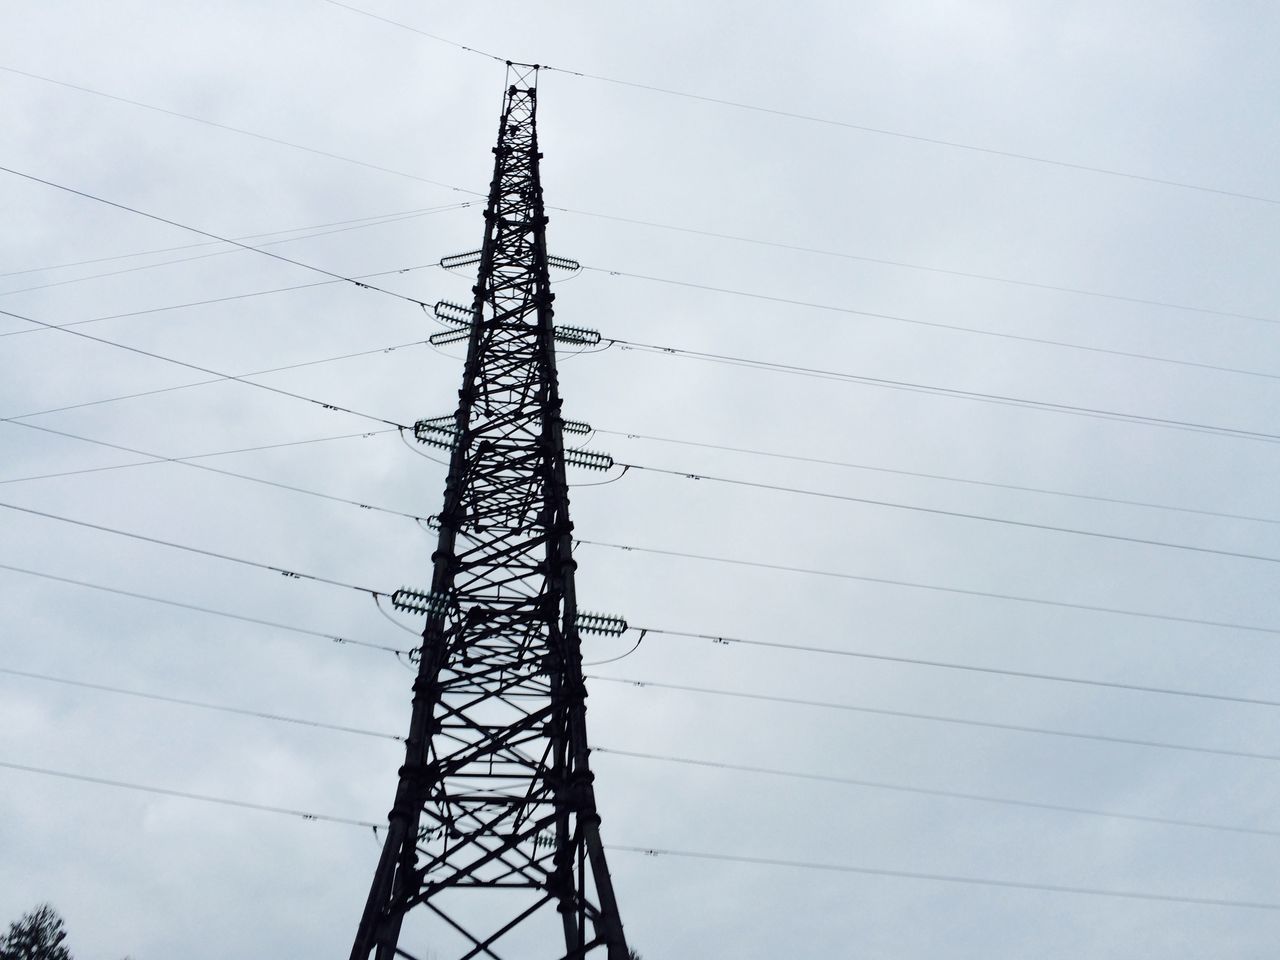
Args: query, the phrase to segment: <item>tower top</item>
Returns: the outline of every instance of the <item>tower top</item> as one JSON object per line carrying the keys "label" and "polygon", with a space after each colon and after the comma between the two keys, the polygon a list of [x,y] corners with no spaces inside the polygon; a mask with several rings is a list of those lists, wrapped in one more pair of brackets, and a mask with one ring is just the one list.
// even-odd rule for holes
{"label": "tower top", "polygon": [[507,89],[520,88],[531,90],[536,90],[538,73],[541,68],[540,64],[528,64],[511,61],[506,61],[507,71]]}

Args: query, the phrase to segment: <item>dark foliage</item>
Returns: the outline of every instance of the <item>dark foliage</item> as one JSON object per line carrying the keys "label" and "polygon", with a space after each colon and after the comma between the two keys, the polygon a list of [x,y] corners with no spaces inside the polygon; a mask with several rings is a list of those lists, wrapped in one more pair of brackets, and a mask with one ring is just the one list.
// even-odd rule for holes
{"label": "dark foliage", "polygon": [[0,960],[72,960],[72,956],[63,943],[66,937],[62,919],[49,904],[42,904],[10,925],[8,932],[0,944]]}

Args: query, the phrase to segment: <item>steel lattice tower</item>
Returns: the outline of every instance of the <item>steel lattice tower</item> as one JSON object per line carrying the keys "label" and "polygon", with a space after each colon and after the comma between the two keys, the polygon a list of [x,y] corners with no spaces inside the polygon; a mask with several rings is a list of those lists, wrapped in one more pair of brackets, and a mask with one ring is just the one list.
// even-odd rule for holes
{"label": "steel lattice tower", "polygon": [[351,954],[352,960],[461,957],[578,958],[598,951],[603,960],[626,960],[628,953],[601,840],[589,762],[562,422],[535,119],[537,67],[510,64],[473,304],[459,337],[469,340],[462,386],[453,422],[427,421],[437,433],[447,433],[452,450],[429,594],[418,594],[426,616],[406,751],[382,853]]}

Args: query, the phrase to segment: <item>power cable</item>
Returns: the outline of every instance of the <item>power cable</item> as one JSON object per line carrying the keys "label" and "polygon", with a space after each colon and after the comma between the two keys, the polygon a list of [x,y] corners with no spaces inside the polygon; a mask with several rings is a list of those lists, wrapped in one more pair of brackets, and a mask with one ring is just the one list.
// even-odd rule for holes
{"label": "power cable", "polygon": [[[594,746],[591,752],[625,758],[649,760],[705,768],[914,794],[1004,805],[1170,826],[1267,836],[1280,836],[1279,830],[1108,811],[1065,805],[897,784],[826,774],[819,774],[768,767]],[[243,715],[272,721],[300,724],[317,728],[399,741],[404,739],[396,735],[265,712],[80,681],[10,668],[0,667],[0,673],[149,700]]]}
{"label": "power cable", "polygon": [[1260,195],[1222,189],[1194,183],[1140,174],[1099,166],[976,145],[959,141],[915,134],[749,103],[704,95],[643,83],[587,73],[543,64],[541,69],[669,96],[783,118],[876,135],[1042,165],[1230,198],[1269,204],[1280,204],[1280,199]]}
{"label": "power cable", "polygon": [[437,41],[467,52],[472,53],[508,66],[511,61],[491,53],[457,43],[402,22],[395,20],[349,5],[338,0],[321,0],[321,1],[365,17],[376,20]]}
{"label": "power cable", "polygon": [[388,433],[399,432],[391,428],[365,433],[356,433],[266,444],[165,459],[161,460],[151,459],[122,464],[117,464],[29,476],[0,479],[0,485],[23,482],[45,480],[110,471],[154,464],[159,462],[184,461],[291,447],[315,443],[320,443],[346,439],[367,438]]}
{"label": "power cable", "polygon": [[[112,320],[142,316],[201,306],[213,305],[264,296],[315,288],[345,282],[340,280],[326,280],[212,298],[89,318],[60,324],[50,324],[45,326],[54,329],[64,329]],[[437,262],[355,276],[355,280],[360,280],[406,273],[417,270],[439,267]],[[24,330],[1,332],[0,337],[17,336],[43,332],[43,330]]]}
{"label": "power cable", "polygon": [[0,166],[0,171],[62,191],[206,237],[335,279],[349,283],[359,288],[374,291],[415,305],[425,310],[429,305],[422,301],[375,285],[368,284],[351,277],[283,256],[279,254],[148,212],[96,195],[8,167]]}
{"label": "power cable", "polygon": [[[1132,822],[1260,836],[1280,837],[1280,831],[1258,827],[1246,827],[1176,818],[1124,813],[1030,800],[1022,800],[926,787],[909,786],[822,773],[808,773],[758,765],[725,762],[594,746],[591,753],[704,768],[844,786],[853,786],[910,794],[1009,806],[1059,813],[1128,820]],[[265,712],[200,701],[100,684],[94,684],[0,666],[0,673],[21,677],[144,699],[281,722],[391,740],[402,741],[397,735]]]}
{"label": "power cable", "polygon": [[1205,626],[1280,636],[1280,626],[1272,627],[1166,614],[980,590],[803,567],[664,549],[575,538],[575,544],[619,550],[623,552],[640,553],[806,575],[932,591],[984,599],[1014,602],[1199,626]]}
{"label": "power cable", "polygon": [[1117,819],[1168,826],[1276,837],[1280,837],[1280,830],[1239,826],[1183,819],[1124,813],[1074,806],[890,783],[885,782],[735,763],[593,746],[592,753],[746,773],[920,795],[1020,807],[1061,813]]}
{"label": "power cable", "polygon": [[138,691],[99,683],[78,680],[0,666],[0,674],[153,701],[292,724],[362,736],[403,742],[404,738],[392,734],[268,712],[149,692]]}
{"label": "power cable", "polygon": [[1185,311],[1200,314],[1271,323],[1280,322],[1274,318],[1189,305],[1175,302],[1108,293],[1080,288],[931,266],[891,259],[879,258],[709,230],[557,206],[546,206],[547,210],[602,220],[646,227],[806,254],[939,274],[949,276],[1077,295],[1138,305]]}
{"label": "power cable", "polygon": [[211,379],[87,401],[1,418],[0,422],[20,421],[46,415],[127,400],[136,399],[202,386],[225,382],[230,379],[252,377],[295,370],[307,367],[391,352],[408,347],[424,345],[429,341],[412,341],[357,352],[299,362],[237,374],[232,377],[219,376]]}
{"label": "power cable", "polygon": [[936,668],[1020,679],[1026,679],[1143,693],[1173,696],[1257,706],[1280,707],[1280,700],[1275,700],[1188,690],[1116,681],[1102,680],[910,657],[811,645],[747,639],[716,634],[648,627],[632,627],[642,633],[681,638],[708,640],[717,645],[740,645],[792,652],[843,657],[889,663]]}
{"label": "power cable", "polygon": [[301,579],[351,590],[373,596],[388,596],[387,592],[318,575],[299,572],[286,568],[137,533],[4,502],[0,502],[0,508],[98,531],[230,562],[275,573],[293,579]]}
{"label": "power cable", "polygon": [[605,849],[642,854],[651,857],[670,857],[811,870],[981,886],[1147,901],[1268,910],[1280,910],[1280,903],[1257,902],[1233,899],[1205,898],[1041,883],[868,867],[855,865],[683,850],[608,843]]}
{"label": "power cable", "polygon": [[[1046,532],[1051,532],[1261,562],[1280,563],[1280,558],[1168,541],[1095,531],[883,500],[817,491],[768,483],[620,462],[624,472],[631,469],[698,481],[703,480],[797,495],[801,495],[948,517],[993,523]],[[326,493],[273,480],[187,461],[128,446],[10,419],[13,425],[138,455],[152,457],[151,463],[174,463],[208,472],[270,486],[284,490],[421,522],[428,519],[412,513]],[[402,439],[408,428],[401,428]],[[438,464],[442,461],[428,457]]]}
{"label": "power cable", "polygon": [[994,523],[1008,526],[1157,547],[1260,562],[1280,563],[1280,557],[1248,553],[1119,534],[1006,518],[842,494],[831,493],[737,478],[732,478],[619,462],[615,465],[637,470],[698,481],[703,480],[797,495],[904,510],[932,515]]}
{"label": "power cable", "polygon": [[[976,145],[960,141],[914,134],[815,115],[722,98],[544,64],[538,67],[543,70],[668,96],[782,118],[981,154],[1185,190],[1270,204],[1280,204],[1280,199],[1222,189],[1194,183],[1123,171],[1105,167]],[[321,1],[417,34],[449,46],[502,63],[510,63],[507,59],[488,53],[336,0]]]}
{"label": "power cable", "polygon": [[[296,393],[246,379],[242,376],[232,375],[129,345],[43,322],[24,315],[1,309],[0,314],[29,322],[51,330],[58,330],[67,334],[204,373],[218,378],[242,383],[265,391],[303,401],[327,410],[346,413],[388,426],[399,428],[404,425],[388,419],[356,411],[350,408],[330,404]],[[26,417],[34,414],[21,415]]]}
{"label": "power cable", "polygon": [[172,110],[60,80],[23,71],[7,66],[0,66],[0,70],[117,102],[187,120],[241,135],[302,151],[327,158],[441,187],[451,191],[483,197],[487,194],[447,183],[300,144],[200,117]]}
{"label": "power cable", "polygon": [[159,604],[281,630],[326,640],[341,645],[348,645],[383,651],[399,655],[409,653],[398,648],[282,623],[202,606],[157,596],[130,591],[8,564],[0,563],[0,569],[51,581]]}
{"label": "power cable", "polygon": [[[1125,820],[1159,825],[1276,837],[1280,836],[1279,830],[1107,811],[1081,807],[897,784],[826,774],[819,774],[768,767],[595,746],[591,752],[630,759],[641,759],[704,768],[875,789],[1073,814]],[[0,667],[0,673],[160,702],[244,715],[272,721],[300,724],[317,728],[399,741],[404,739],[396,735],[287,716],[276,713],[247,709],[80,681],[10,668]]]}
{"label": "power cable", "polygon": [[[244,252],[242,248],[222,250],[129,267],[111,271],[56,281],[0,292],[0,298],[24,293],[66,286],[98,279],[110,278],[163,267],[230,255],[235,253]],[[304,233],[298,236],[270,241],[251,248],[255,250],[265,247],[334,235],[340,233],[419,218],[434,213],[464,209],[472,205],[468,201],[396,218],[345,226],[317,232]],[[211,242],[198,246],[215,245]]]}
{"label": "power cable", "polygon": [[[113,443],[19,421],[9,421],[13,425],[116,450],[154,458],[146,463],[170,463],[224,476],[264,485],[283,490],[329,501],[351,505],[363,510],[372,511],[416,521],[427,519],[412,513],[322,492],[265,478],[192,462],[187,458],[168,457],[133,447]],[[130,464],[136,466],[146,464]]]}
{"label": "power cable", "polygon": [[378,830],[382,828],[381,824],[357,819],[276,806],[229,798],[140,784],[133,782],[98,777],[72,772],[5,761],[0,761],[2,768],[70,780],[177,798],[279,814],[311,821],[323,821]]}
{"label": "power cable", "polygon": [[[721,854],[652,847],[606,844],[606,849],[638,853],[653,857],[665,856],[704,859],[758,865],[817,870],[996,887],[1148,901],[1269,910],[1280,910],[1280,904],[1231,899],[1205,898],[1072,886],[873,868],[849,865]],[[383,825],[369,821],[165,788],[0,760],[0,767],[17,771],[147,793],[261,811],[313,821],[323,821],[370,829],[377,832]]]}
{"label": "power cable", "polygon": [[[142,257],[220,246],[220,242],[207,240],[199,242],[100,257],[5,272],[0,272],[0,279],[35,273],[44,273],[81,266],[88,266]],[[290,234],[355,224],[379,225],[377,221],[394,222],[457,206],[461,208],[472,206],[471,200],[448,207],[430,207],[330,222],[261,233],[237,236],[233,239],[241,241],[264,239]]]}
{"label": "power cable", "polygon": [[[818,302],[765,294],[702,283],[608,269],[586,265],[583,269],[623,278],[634,279],[788,306],[894,322],[920,327],[1097,354],[1266,379],[1280,379],[1280,374],[1146,353],[1107,348],[1067,341],[927,320]],[[664,347],[646,344],[630,344],[631,348],[664,351]],[[705,357],[745,363],[756,362],[737,358],[720,358],[708,353]],[[839,373],[817,371],[831,376],[842,377]]]}
{"label": "power cable", "polygon": [[[1280,321],[1273,318],[1144,298],[1135,297],[980,274],[814,249],[755,238],[741,237],[688,227],[561,207],[550,207],[546,209],[620,222],[743,242],[927,271],[986,281],[997,282],[1205,314],[1275,323]],[[207,125],[317,155],[417,181],[430,183],[483,198],[484,193],[421,177],[415,174],[324,151],[135,100],[114,95],[83,86],[0,65],[1,70],[141,108]],[[379,19],[376,15],[360,11],[366,15]],[[458,43],[459,49],[472,50]]]}
{"label": "power cable", "polygon": [[[910,786],[823,773],[808,773],[752,764],[742,764],[703,759],[592,746],[591,753],[711,769],[847,786],[864,787],[916,795],[932,796],[1064,813],[1128,820],[1135,822],[1262,836],[1280,837],[1280,831],[1270,829],[1139,814],[1124,813],[1030,800],[1022,800],[926,787]],[[179,698],[173,696],[85,682],[0,666],[0,673],[127,696],[229,713],[286,723],[298,723],[330,730],[399,741],[404,739],[391,733],[364,730],[266,712]]]}
{"label": "power cable", "polygon": [[1025,725],[864,706],[855,704],[722,689],[635,679],[584,674],[588,680],[712,696],[782,704],[948,724],[987,729],[1121,745],[1256,760],[1280,761],[1280,754],[1274,754],[1200,746],[1103,734],[1094,734]]}
{"label": "power cable", "polygon": [[615,430],[595,428],[595,433],[656,442],[715,450],[789,461],[919,478],[1090,501],[1176,512],[1227,519],[1251,521],[1272,524],[1280,524],[1280,519],[1215,511],[1144,501],[1071,492],[1054,489],[907,470],[770,451]]}

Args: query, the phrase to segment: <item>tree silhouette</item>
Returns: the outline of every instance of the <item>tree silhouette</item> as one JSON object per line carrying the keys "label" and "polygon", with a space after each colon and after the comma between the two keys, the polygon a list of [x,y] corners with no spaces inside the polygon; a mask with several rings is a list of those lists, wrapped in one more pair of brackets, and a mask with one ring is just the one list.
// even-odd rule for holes
{"label": "tree silhouette", "polygon": [[41,904],[9,926],[9,931],[0,944],[0,960],[72,960],[71,954],[63,944],[66,937],[61,916],[48,904]]}

